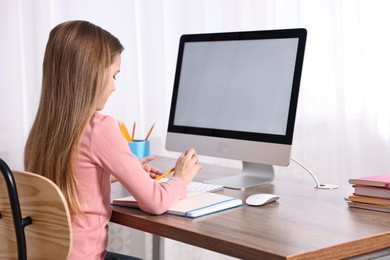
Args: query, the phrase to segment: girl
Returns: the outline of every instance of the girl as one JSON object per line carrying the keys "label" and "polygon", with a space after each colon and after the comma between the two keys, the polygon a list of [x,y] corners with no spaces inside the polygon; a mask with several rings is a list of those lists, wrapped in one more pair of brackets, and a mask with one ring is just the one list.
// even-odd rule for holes
{"label": "girl", "polygon": [[138,200],[141,209],[152,214],[162,214],[175,202],[186,196],[186,186],[201,168],[194,148],[190,149],[181,155],[176,162],[174,176],[168,182],[158,183],[153,178],[163,173],[146,162],[153,160],[155,156],[138,159],[131,153],[126,140],[122,136],[115,118],[97,112],[103,109],[108,98],[115,89],[115,78],[120,70],[122,46],[118,39],[103,29],[86,21],[70,21],[57,25],[50,33],[44,56],[41,98],[37,114],[25,147],[25,167],[27,171],[40,174],[53,180],[61,189],[68,202],[72,217],[73,244],[69,259],[103,259],[106,253],[108,224],[111,215],[110,194],[110,182],[117,180]]}

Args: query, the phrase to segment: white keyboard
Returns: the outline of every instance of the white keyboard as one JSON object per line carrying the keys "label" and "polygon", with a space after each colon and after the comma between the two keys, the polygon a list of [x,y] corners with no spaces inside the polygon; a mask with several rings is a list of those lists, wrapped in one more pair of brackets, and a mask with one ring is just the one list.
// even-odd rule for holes
{"label": "white keyboard", "polygon": [[[195,181],[191,182],[187,185],[187,191],[191,193],[211,192],[220,191],[218,190],[223,190],[224,187],[221,185],[211,184],[199,182],[193,182]],[[163,178],[159,181],[163,182],[168,180],[170,178]]]}
{"label": "white keyboard", "polygon": [[221,190],[224,188],[222,185],[211,184],[199,182],[190,182],[187,186],[188,193],[189,192],[213,192]]}

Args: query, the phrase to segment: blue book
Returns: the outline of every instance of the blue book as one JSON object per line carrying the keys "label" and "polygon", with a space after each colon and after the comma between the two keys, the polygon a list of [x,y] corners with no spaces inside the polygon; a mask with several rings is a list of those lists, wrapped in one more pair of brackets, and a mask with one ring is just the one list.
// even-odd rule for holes
{"label": "blue book", "polygon": [[[201,193],[197,192],[195,193],[189,193],[186,198],[182,199],[173,204],[165,213],[173,215],[191,218],[195,218],[226,210],[240,206],[244,205],[243,204],[242,200],[228,196],[220,194],[208,192],[203,192]],[[127,197],[113,200],[112,204],[118,206],[132,207],[138,208],[137,202],[133,196]]]}

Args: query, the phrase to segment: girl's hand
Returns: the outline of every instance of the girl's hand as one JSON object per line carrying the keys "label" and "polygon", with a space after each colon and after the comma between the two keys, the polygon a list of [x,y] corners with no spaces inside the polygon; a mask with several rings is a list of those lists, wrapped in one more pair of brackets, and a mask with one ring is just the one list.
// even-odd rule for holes
{"label": "girl's hand", "polygon": [[176,176],[183,179],[187,184],[190,183],[195,176],[201,168],[201,164],[198,163],[198,158],[196,152],[193,148],[191,148],[182,154],[177,160],[174,172],[174,176]]}
{"label": "girl's hand", "polygon": [[147,156],[139,159],[139,161],[140,161],[142,165],[144,165],[153,160],[156,159],[157,156],[155,155],[149,155],[151,156]]}
{"label": "girl's hand", "polygon": [[150,177],[154,179],[158,177],[159,175],[163,174],[163,172],[154,166],[148,163],[156,158],[156,155],[153,155],[145,157],[139,159],[142,165],[144,170],[148,173]]}

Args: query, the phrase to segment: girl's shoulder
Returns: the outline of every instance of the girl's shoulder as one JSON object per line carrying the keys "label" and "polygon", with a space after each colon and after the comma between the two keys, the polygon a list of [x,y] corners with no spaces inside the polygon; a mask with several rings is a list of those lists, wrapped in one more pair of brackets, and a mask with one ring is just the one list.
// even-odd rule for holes
{"label": "girl's shoulder", "polygon": [[92,117],[90,121],[90,124],[93,129],[94,127],[94,126],[102,124],[115,125],[117,124],[116,120],[111,116],[110,115],[106,115],[100,112],[95,112]]}
{"label": "girl's shoulder", "polygon": [[85,129],[84,132],[85,135],[90,138],[93,138],[93,136],[99,136],[104,135],[108,136],[113,135],[117,135],[119,130],[118,124],[116,120],[112,116],[103,114],[99,112],[95,112],[92,117],[89,123]]}

